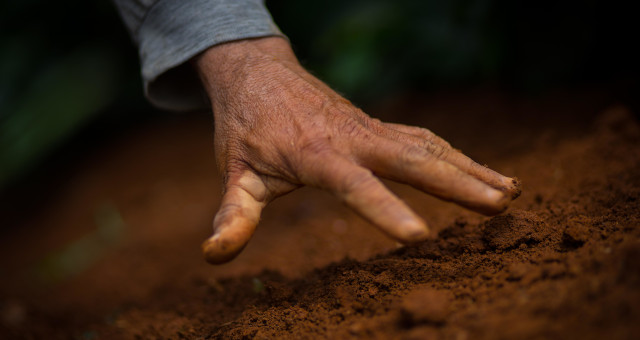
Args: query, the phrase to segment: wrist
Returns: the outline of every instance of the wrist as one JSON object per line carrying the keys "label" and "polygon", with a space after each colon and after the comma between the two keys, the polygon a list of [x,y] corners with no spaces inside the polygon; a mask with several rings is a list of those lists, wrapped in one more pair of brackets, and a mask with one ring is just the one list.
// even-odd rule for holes
{"label": "wrist", "polygon": [[265,37],[263,38],[238,40],[217,45],[208,49],[194,59],[193,63],[209,96],[213,100],[216,93],[226,89],[238,79],[245,77],[252,72],[267,70],[270,63],[285,63],[296,67],[300,67],[298,62],[287,40],[281,37]]}

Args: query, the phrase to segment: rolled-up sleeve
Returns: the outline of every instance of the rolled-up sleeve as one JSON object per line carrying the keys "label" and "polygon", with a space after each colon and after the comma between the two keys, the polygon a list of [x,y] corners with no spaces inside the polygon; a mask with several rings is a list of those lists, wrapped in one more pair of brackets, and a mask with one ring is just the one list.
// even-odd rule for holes
{"label": "rolled-up sleeve", "polygon": [[156,106],[167,110],[193,110],[207,107],[208,103],[197,75],[187,62],[193,57],[214,45],[235,40],[271,36],[283,36],[273,21],[262,0],[114,0],[125,23],[138,47],[145,93],[149,101]]}

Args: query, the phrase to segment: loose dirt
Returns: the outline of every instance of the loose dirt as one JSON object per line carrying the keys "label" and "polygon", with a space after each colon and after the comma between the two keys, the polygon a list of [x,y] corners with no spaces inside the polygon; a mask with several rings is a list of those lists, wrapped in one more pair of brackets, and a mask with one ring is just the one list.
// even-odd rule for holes
{"label": "loose dirt", "polygon": [[42,195],[41,203],[25,214],[14,214],[0,241],[2,280],[0,284],[0,338],[90,339],[181,338],[265,339],[269,338],[488,339],[636,339],[640,337],[640,124],[627,107],[611,105],[610,97],[583,91],[552,94],[541,98],[518,98],[491,91],[403,97],[380,106],[374,114],[384,119],[407,122],[431,128],[477,160],[523,181],[523,194],[506,213],[490,219],[429,197],[404,185],[387,184],[430,223],[436,234],[432,239],[412,247],[399,247],[323,192],[305,188],[282,198],[267,208],[255,237],[239,258],[227,265],[212,267],[203,262],[198,245],[208,236],[220,189],[212,154],[210,121],[204,116],[182,116],[151,124],[121,136],[116,136],[54,173],[53,184],[27,195]]}

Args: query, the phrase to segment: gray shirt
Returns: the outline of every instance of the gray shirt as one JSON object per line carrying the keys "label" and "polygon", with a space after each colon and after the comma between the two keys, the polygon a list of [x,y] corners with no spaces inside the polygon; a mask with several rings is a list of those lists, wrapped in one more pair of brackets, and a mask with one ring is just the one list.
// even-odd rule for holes
{"label": "gray shirt", "polygon": [[214,45],[240,39],[282,35],[264,5],[264,0],[114,0],[117,7],[133,39],[138,46],[145,94],[149,101],[157,107],[170,110],[193,110],[207,107],[208,103],[197,75],[187,62],[193,57]]}

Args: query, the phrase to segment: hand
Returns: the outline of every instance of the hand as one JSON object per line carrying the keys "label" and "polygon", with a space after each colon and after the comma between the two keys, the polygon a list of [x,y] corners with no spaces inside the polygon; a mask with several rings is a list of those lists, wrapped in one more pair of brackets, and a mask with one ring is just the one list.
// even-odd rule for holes
{"label": "hand", "polygon": [[476,163],[428,130],[416,127],[381,122],[371,118],[310,74],[299,64],[287,41],[278,36],[227,43],[210,48],[193,61],[212,103],[215,127],[215,150],[217,164],[223,177],[224,191],[221,206],[213,222],[214,234],[202,245],[207,262],[215,264],[230,261],[243,249],[254,232],[262,210],[270,201],[303,185],[307,185],[327,190],[394,239],[404,243],[414,243],[425,239],[429,232],[428,225],[402,201],[387,189],[376,176],[406,183],[435,196],[487,215],[496,214],[505,210],[512,199],[519,195],[519,185],[515,179],[509,178]]}

